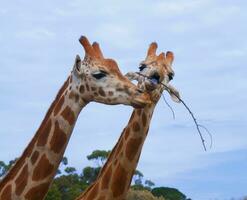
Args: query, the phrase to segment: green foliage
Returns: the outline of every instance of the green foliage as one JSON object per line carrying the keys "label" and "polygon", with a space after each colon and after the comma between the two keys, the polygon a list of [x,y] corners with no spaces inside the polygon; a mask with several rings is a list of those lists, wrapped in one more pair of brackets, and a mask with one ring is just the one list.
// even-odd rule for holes
{"label": "green foliage", "polygon": [[96,161],[96,162],[98,166],[102,166],[106,160],[111,151],[100,150],[97,150],[93,151],[89,156],[88,154],[87,158],[89,161],[92,160]]}
{"label": "green foliage", "polygon": [[152,193],[146,190],[141,190],[143,191],[137,190],[129,190],[127,197],[127,200],[166,200],[162,197],[156,197],[152,195]]}
{"label": "green foliage", "polygon": [[4,176],[13,165],[17,160],[18,158],[13,159],[15,160],[10,160],[8,164],[4,164],[6,163],[2,161],[0,161],[0,178]]}
{"label": "green foliage", "polygon": [[67,157],[63,157],[61,163],[62,164],[66,166],[68,164],[68,160]]}
{"label": "green foliage", "polygon": [[96,168],[88,166],[84,168],[82,174],[82,179],[88,184],[89,184],[93,183],[96,179],[101,169],[101,167],[94,167]]}
{"label": "green foliage", "polygon": [[155,185],[154,182],[153,182],[150,180],[146,180],[145,183],[146,186],[150,188],[151,188]]}
{"label": "green foliage", "polygon": [[158,197],[162,196],[167,200],[188,200],[185,195],[178,190],[178,189],[166,187],[158,187],[153,189],[151,190],[153,191],[151,191],[154,196]]}
{"label": "green foliage", "polygon": [[7,170],[7,165],[4,163],[6,162],[0,161],[0,177],[4,176],[6,174]]}
{"label": "green foliage", "polygon": [[61,200],[61,196],[62,196],[59,190],[57,185],[56,184],[52,184],[52,186],[50,188],[46,197],[46,200]]}
{"label": "green foliage", "polygon": [[72,167],[67,167],[63,170],[68,174],[72,174],[76,173],[76,168]]}
{"label": "green foliage", "polygon": [[[63,175],[56,178],[55,179],[49,191],[45,200],[49,200],[49,199],[53,200],[53,198],[57,197],[57,200],[72,200],[76,198],[87,186],[88,188],[88,184],[84,183],[77,174],[70,174],[68,175]],[[57,195],[57,192],[58,190],[60,195]]]}
{"label": "green foliage", "polygon": [[142,191],[143,190],[149,190],[145,188],[146,187],[141,184],[135,184],[131,186],[131,189],[136,190]]}
{"label": "green foliage", "polygon": [[142,173],[138,170],[135,170],[133,177],[134,184],[136,185],[143,186],[142,181],[143,177],[144,177]]}

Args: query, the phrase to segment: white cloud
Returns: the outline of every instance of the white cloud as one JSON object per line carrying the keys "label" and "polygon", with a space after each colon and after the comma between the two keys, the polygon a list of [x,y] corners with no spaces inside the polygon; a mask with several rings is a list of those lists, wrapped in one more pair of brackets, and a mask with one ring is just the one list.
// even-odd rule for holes
{"label": "white cloud", "polygon": [[97,37],[98,38],[106,43],[111,46],[119,48],[131,48],[138,44],[139,40],[138,37],[136,37],[135,27],[129,24],[106,23],[103,23],[97,27],[94,33]]}
{"label": "white cloud", "polygon": [[[232,5],[231,6],[227,5],[226,5],[219,6],[213,6],[206,12],[202,14],[202,18],[206,26],[214,26],[227,23],[228,22],[233,20],[234,15],[238,15],[239,11],[240,13],[240,9],[238,6]],[[231,29],[231,25],[229,25],[229,30]]]}
{"label": "white cloud", "polygon": [[0,15],[4,15],[7,14],[8,10],[4,8],[0,8]]}
{"label": "white cloud", "polygon": [[203,7],[201,6],[205,6],[206,2],[207,3],[211,1],[202,0],[194,1],[178,0],[176,1],[161,1],[153,5],[152,9],[153,13],[154,13],[161,16],[174,16],[187,14],[191,12],[197,11]]}
{"label": "white cloud", "polygon": [[45,28],[33,28],[35,29],[23,30],[16,33],[16,37],[22,39],[41,40],[50,39],[54,38],[56,34],[52,31]]}
{"label": "white cloud", "polygon": [[246,56],[247,52],[246,49],[225,49],[221,50],[218,54],[220,56],[224,58],[225,57],[231,57],[229,58],[237,57],[241,57]]}

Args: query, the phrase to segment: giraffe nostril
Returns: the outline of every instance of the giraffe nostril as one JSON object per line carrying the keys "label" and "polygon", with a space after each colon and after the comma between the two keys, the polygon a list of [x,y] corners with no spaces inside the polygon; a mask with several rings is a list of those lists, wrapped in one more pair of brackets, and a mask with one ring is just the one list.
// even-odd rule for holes
{"label": "giraffe nostril", "polygon": [[174,76],[174,72],[173,74],[172,72],[168,74],[169,80],[172,80]]}

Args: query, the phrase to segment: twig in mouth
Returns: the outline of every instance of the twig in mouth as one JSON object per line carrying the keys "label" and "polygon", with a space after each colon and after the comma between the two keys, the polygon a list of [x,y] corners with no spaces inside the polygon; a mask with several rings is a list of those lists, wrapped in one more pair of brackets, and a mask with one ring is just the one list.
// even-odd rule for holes
{"label": "twig in mouth", "polygon": [[[188,111],[192,118],[196,126],[197,132],[198,132],[203,145],[204,150],[207,151],[204,138],[203,138],[200,128],[202,128],[207,132],[210,137],[211,142],[210,145],[210,149],[212,146],[212,136],[208,129],[204,126],[200,124],[198,124],[197,120],[192,112],[185,102],[175,93],[166,85],[164,83],[160,82],[159,84],[163,85],[165,87],[167,91],[171,93],[179,99],[179,100],[185,107]],[[145,78],[150,79],[149,77],[142,74],[138,72],[135,72],[139,75],[145,77]]]}

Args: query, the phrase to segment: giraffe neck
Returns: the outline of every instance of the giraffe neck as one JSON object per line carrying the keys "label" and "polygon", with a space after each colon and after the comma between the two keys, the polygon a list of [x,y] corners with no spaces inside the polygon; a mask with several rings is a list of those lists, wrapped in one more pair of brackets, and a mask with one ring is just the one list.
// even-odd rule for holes
{"label": "giraffe neck", "polygon": [[126,198],[127,192],[130,186],[133,175],[137,166],[138,162],[141,152],[143,144],[148,133],[150,123],[156,103],[155,103],[142,109],[134,109],[128,124],[124,129],[117,143],[114,147],[108,158],[97,179],[84,193],[77,198],[77,200],[92,200],[96,199],[105,200],[122,200]]}
{"label": "giraffe neck", "polygon": [[45,196],[59,166],[73,129],[78,116],[82,108],[87,104],[77,93],[76,87],[72,82],[72,75],[70,75],[58,93],[54,101],[51,105],[44,119],[35,135],[24,151],[22,155],[0,183],[0,200],[24,199],[29,200],[42,200]]}

